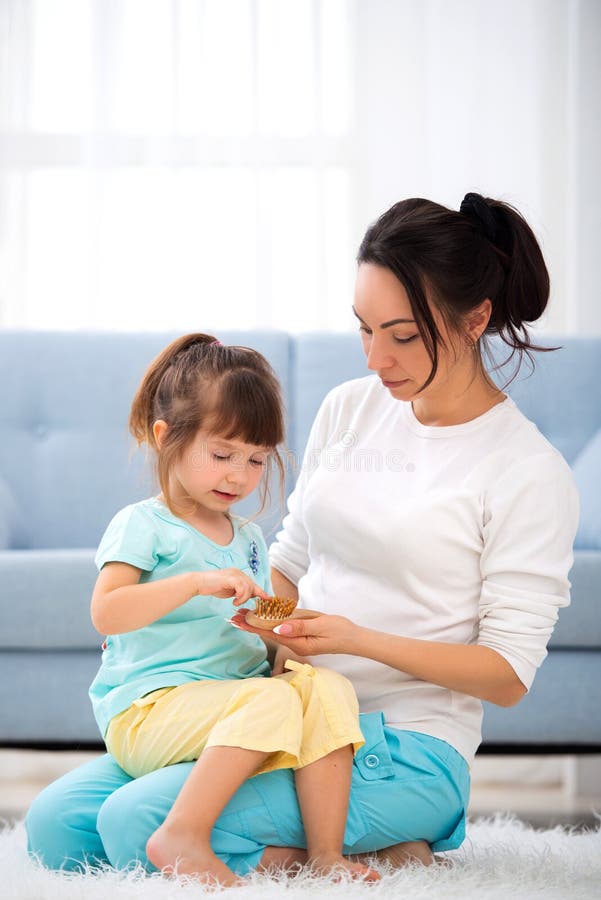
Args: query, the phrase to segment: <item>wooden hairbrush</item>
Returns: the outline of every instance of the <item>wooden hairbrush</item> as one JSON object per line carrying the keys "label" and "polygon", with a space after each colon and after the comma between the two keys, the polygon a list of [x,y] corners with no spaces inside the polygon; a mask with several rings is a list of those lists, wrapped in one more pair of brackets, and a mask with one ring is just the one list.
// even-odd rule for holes
{"label": "wooden hairbrush", "polygon": [[268,630],[272,630],[286,619],[290,618],[297,605],[297,601],[293,599],[274,596],[267,599],[257,598],[255,609],[248,612],[246,616],[246,622],[250,625],[257,628]]}

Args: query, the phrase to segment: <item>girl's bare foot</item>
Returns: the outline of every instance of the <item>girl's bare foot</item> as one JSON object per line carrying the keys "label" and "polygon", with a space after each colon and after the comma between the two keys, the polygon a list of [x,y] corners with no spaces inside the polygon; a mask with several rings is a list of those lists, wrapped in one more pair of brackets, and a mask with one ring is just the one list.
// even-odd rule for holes
{"label": "girl's bare foot", "polygon": [[321,853],[321,854],[308,857],[307,862],[314,871],[322,875],[327,875],[331,874],[335,877],[337,872],[345,871],[355,878],[370,882],[378,881],[381,877],[378,872],[361,862],[353,862],[340,854],[332,853]]}
{"label": "girl's bare foot", "polygon": [[183,831],[164,822],[149,838],[146,845],[146,854],[151,863],[158,869],[169,875],[183,875],[194,876],[204,883],[231,886],[241,885],[245,882],[236,876],[213,852],[208,841],[199,841],[195,836],[193,840],[189,831]]}

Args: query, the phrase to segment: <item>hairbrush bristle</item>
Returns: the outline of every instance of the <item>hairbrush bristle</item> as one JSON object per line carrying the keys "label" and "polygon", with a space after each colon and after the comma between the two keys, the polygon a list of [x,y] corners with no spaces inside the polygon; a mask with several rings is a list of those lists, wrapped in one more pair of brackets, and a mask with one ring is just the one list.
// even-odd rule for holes
{"label": "hairbrush bristle", "polygon": [[292,613],[297,605],[297,600],[275,596],[267,599],[257,598],[255,610],[255,614],[257,618],[268,620],[283,620],[289,617]]}

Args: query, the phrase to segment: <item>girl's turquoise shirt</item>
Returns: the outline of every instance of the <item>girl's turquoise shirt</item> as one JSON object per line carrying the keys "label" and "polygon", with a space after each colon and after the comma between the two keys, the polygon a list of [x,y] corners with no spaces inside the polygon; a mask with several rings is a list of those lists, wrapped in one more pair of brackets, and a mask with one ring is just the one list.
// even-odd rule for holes
{"label": "girl's turquoise shirt", "polygon": [[[198,679],[237,679],[270,675],[265,645],[259,637],[233,628],[227,621],[235,610],[231,601],[208,596],[196,596],[153,623],[131,632],[107,637],[100,669],[89,690],[95,717],[103,737],[111,719],[145,694],[165,686],[176,686]],[[150,498],[126,507],[116,514],[103,536],[95,558],[99,571],[107,561],[120,561],[142,569],[141,584],[192,571],[202,571],[234,567],[247,574],[267,592],[272,593],[267,548],[259,526],[232,515],[234,535],[230,544],[223,546],[213,542],[188,523],[172,514],[158,498]]]}

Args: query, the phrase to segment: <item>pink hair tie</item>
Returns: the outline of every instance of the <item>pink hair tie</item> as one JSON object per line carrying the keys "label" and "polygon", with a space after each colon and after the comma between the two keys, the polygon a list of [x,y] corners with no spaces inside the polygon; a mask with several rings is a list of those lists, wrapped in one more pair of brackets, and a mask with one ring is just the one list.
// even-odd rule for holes
{"label": "pink hair tie", "polygon": [[218,346],[223,346],[223,344],[218,340],[214,340],[208,345],[211,346],[215,345]]}

